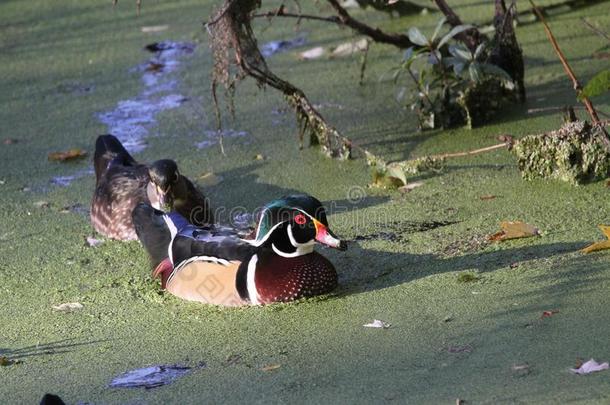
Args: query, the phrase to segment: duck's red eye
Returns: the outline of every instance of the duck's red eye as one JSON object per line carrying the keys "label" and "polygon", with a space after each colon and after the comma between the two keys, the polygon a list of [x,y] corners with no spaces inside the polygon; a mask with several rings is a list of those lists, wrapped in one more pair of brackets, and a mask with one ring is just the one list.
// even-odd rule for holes
{"label": "duck's red eye", "polygon": [[302,214],[298,214],[294,219],[297,224],[302,225],[306,223],[306,217]]}

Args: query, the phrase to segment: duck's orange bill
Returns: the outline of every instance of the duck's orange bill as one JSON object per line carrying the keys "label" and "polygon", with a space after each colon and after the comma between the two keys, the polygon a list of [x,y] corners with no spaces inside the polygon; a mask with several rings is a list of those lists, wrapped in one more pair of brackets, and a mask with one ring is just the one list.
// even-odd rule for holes
{"label": "duck's orange bill", "polygon": [[325,225],[318,221],[314,219],[314,224],[316,229],[316,233],[315,240],[320,243],[325,245],[331,247],[341,250],[346,250],[347,246],[346,242],[338,239]]}

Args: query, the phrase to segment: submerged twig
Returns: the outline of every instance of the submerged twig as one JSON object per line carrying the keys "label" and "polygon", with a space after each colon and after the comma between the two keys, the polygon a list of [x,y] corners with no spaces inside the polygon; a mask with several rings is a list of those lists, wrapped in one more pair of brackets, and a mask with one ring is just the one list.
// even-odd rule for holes
{"label": "submerged twig", "polygon": [[[549,40],[559,59],[567,75],[570,79],[577,94],[577,96],[581,96],[581,99],[585,106],[594,124],[599,124],[600,121],[596,111],[588,97],[582,95],[582,87],[570,66],[565,56],[561,50],[555,38],[542,13],[538,9],[533,0],[529,0],[536,14],[542,23]],[[602,140],[607,147],[610,148],[610,140],[606,131],[602,126],[600,132],[604,135]]]}

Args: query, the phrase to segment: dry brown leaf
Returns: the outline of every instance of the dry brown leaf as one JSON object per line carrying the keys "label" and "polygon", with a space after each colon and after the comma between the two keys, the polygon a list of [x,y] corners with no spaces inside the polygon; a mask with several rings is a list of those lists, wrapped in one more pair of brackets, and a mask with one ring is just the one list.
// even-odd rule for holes
{"label": "dry brown leaf", "polygon": [[275,370],[280,368],[282,366],[279,364],[272,364],[265,366],[261,368],[262,371],[266,371],[266,372]]}
{"label": "dry brown leaf", "polygon": [[607,240],[596,242],[582,249],[581,252],[586,254],[595,251],[607,249],[610,249],[610,226],[606,225],[599,225],[599,227],[603,233],[607,238]]}
{"label": "dry brown leaf", "polygon": [[481,201],[492,200],[496,198],[496,196],[494,195],[483,195],[479,197]]}
{"label": "dry brown leaf", "polygon": [[74,160],[82,158],[87,156],[87,152],[78,148],[74,148],[67,151],[61,152],[53,152],[48,154],[48,159],[52,161],[61,161],[61,162]]}
{"label": "dry brown leaf", "polygon": [[489,241],[502,241],[506,240],[530,237],[540,235],[539,230],[535,227],[529,224],[519,221],[503,221],[499,224],[502,230],[488,237]]}
{"label": "dry brown leaf", "polygon": [[148,62],[150,63],[146,66],[145,71],[154,73],[161,72],[165,66],[164,64],[160,63],[152,62]]}

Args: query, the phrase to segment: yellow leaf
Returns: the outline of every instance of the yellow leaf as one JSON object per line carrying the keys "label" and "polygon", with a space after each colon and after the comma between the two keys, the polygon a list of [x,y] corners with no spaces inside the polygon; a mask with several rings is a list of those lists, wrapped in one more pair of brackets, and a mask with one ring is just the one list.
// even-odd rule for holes
{"label": "yellow leaf", "polygon": [[492,241],[500,241],[512,239],[523,238],[539,235],[539,230],[535,227],[529,224],[519,221],[503,221],[499,224],[502,230],[494,234],[489,236],[488,239]]}
{"label": "yellow leaf", "polygon": [[85,157],[88,153],[81,149],[75,148],[64,152],[57,152],[49,153],[48,158],[53,161],[66,161],[73,160]]}
{"label": "yellow leaf", "polygon": [[604,234],[608,239],[600,242],[596,242],[582,249],[581,252],[585,253],[589,253],[595,251],[607,249],[610,249],[610,226],[606,225],[599,225],[599,227]]}

